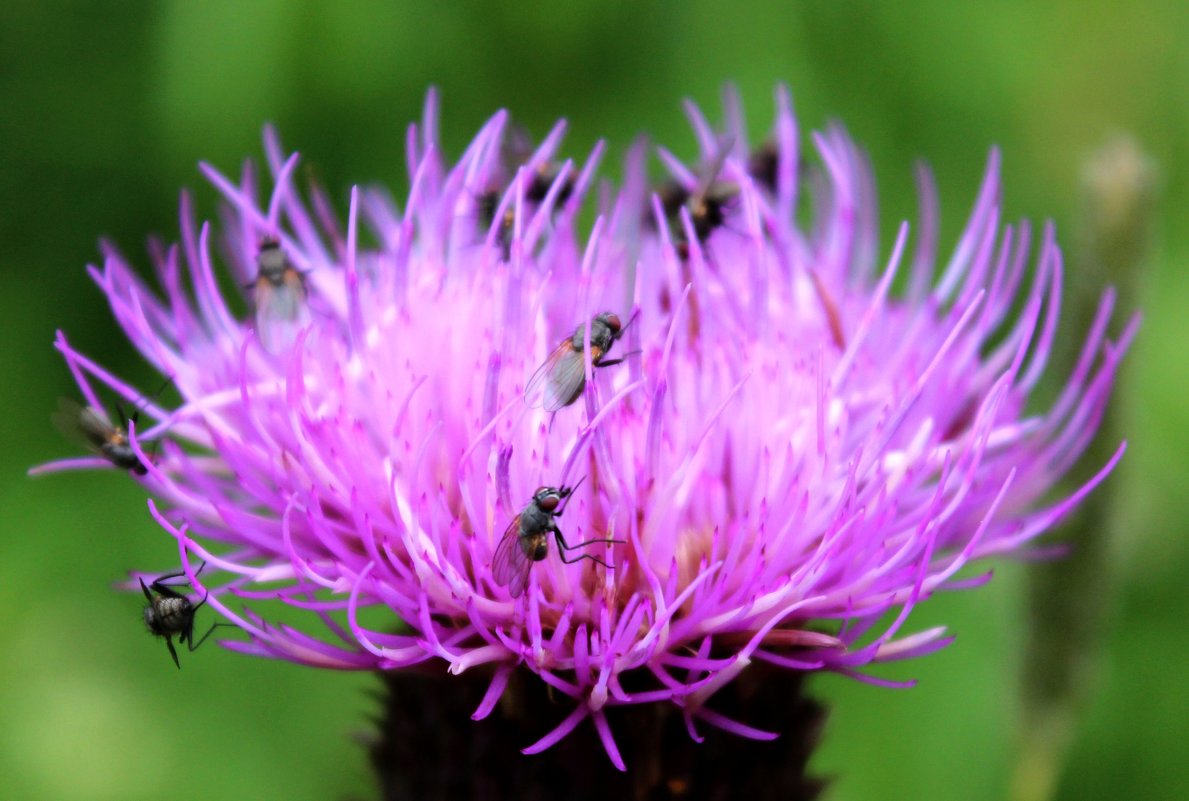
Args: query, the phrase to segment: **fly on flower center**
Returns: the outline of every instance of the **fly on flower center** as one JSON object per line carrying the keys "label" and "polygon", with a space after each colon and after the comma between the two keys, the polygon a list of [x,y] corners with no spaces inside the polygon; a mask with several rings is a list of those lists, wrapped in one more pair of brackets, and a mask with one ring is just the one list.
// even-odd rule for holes
{"label": "fly on flower center", "polygon": [[305,276],[293,265],[277,239],[267,236],[260,241],[257,254],[257,277],[248,287],[251,291],[257,335],[267,351],[275,354],[287,349],[310,320]]}
{"label": "fly on flower center", "polygon": [[522,196],[525,210],[535,213],[548,203],[551,209],[566,202],[572,195],[575,188],[574,178],[568,167],[539,152],[526,130],[514,122],[511,131],[501,145],[499,158],[491,165],[485,188],[474,195],[475,212],[477,217],[477,232],[497,247],[502,262],[510,262],[517,224],[524,225],[530,220],[517,220],[516,176],[524,172]]}
{"label": "fly on flower center", "polygon": [[563,514],[574,491],[582,482],[581,478],[573,487],[559,487],[543,486],[537,489],[529,503],[510,522],[497,546],[491,565],[492,575],[497,585],[507,587],[512,598],[519,598],[528,586],[532,565],[546,559],[549,552],[549,539],[552,534],[558,547],[558,555],[563,563],[569,564],[583,560],[589,560],[611,570],[613,566],[589,552],[573,556],[566,554],[595,544],[625,544],[625,541],[611,538],[590,539],[572,544],[567,542],[555,520]]}
{"label": "fly on flower center", "polygon": [[722,173],[730,155],[733,141],[721,142],[711,159],[700,167],[696,183],[691,187],[675,178],[669,179],[658,192],[661,208],[672,233],[678,255],[683,262],[689,259],[691,238],[704,247],[714,231],[725,225],[729,214],[737,204],[740,188],[737,183],[722,179]]}
{"label": "fly on flower center", "polygon": [[[664,226],[670,233],[673,249],[680,267],[682,285],[693,284],[696,271],[690,261],[696,261],[699,267],[711,261],[708,249],[713,232],[727,225],[728,217],[739,204],[740,186],[736,182],[724,180],[722,174],[731,153],[733,140],[729,139],[719,143],[714,155],[699,167],[697,179],[688,176],[683,180],[674,175],[657,190],[656,197],[663,219],[657,220],[653,216],[651,199],[647,205],[645,218],[650,227]],[[688,297],[687,325],[690,342],[696,342],[700,338],[702,317],[696,285]],[[659,301],[661,309],[667,312],[672,306],[669,288],[662,283]],[[670,170],[685,172],[678,162],[662,150],[660,155],[670,162]]]}
{"label": "fly on flower center", "polygon": [[[548,412],[556,412],[578,400],[586,386],[585,353],[587,324],[580,324],[570,336],[559,342],[527,382],[524,394],[525,403],[531,408],[542,408]],[[630,318],[627,324],[622,323],[618,315],[610,311],[599,314],[589,324],[591,366],[598,368],[613,366],[622,362],[626,357],[607,359],[607,354],[618,340],[623,337],[635,317]]]}
{"label": "fly on flower center", "polygon": [[[571,173],[566,170],[563,176],[563,165],[553,158],[551,140],[557,140],[552,134],[539,150],[529,131],[520,123],[513,121],[503,143],[502,160],[512,175],[521,167],[527,168],[529,176],[525,191],[525,199],[536,206],[543,203],[554,185],[559,182],[554,201],[556,205],[564,204],[573,194],[575,183]],[[555,129],[555,133],[559,133],[561,129]]]}

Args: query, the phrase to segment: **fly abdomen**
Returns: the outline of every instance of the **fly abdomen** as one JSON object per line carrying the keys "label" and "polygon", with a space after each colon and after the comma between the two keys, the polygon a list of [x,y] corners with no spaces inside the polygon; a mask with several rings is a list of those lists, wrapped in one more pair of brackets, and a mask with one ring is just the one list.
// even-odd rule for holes
{"label": "fly abdomen", "polygon": [[183,597],[158,596],[144,611],[145,620],[150,631],[160,636],[166,636],[185,632],[193,619],[193,610],[191,602]]}

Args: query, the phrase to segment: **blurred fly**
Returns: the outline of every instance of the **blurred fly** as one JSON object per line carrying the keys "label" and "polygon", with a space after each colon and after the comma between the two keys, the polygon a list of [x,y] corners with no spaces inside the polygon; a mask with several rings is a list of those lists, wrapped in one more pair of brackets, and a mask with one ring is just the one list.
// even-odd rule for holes
{"label": "blurred fly", "polygon": [[711,233],[725,222],[726,210],[738,196],[739,188],[736,184],[719,180],[718,176],[730,151],[730,142],[721,147],[687,204],[689,214],[695,235],[700,243],[704,243]]}
{"label": "blurred fly", "polygon": [[[515,212],[510,203],[502,215],[499,223],[499,227],[495,235],[495,243],[499,247],[502,261],[509,262],[511,255],[511,247],[515,225]],[[489,231],[494,223],[500,201],[500,193],[496,190],[489,190],[480,194],[476,199],[476,203],[480,225],[482,231]]]}
{"label": "blurred fly", "polygon": [[[503,144],[501,156],[485,189],[474,196],[479,231],[486,235],[495,228],[493,239],[504,262],[510,261],[516,218],[515,203],[509,202],[507,209],[496,219],[502,197],[512,185],[512,179],[521,167],[527,167],[533,160],[536,149],[527,131],[520,125],[513,123],[507,140]],[[552,160],[539,160],[529,171],[524,183],[523,198],[526,205],[536,207],[543,203],[562,173],[562,165]],[[568,173],[558,186],[554,202],[559,206],[570,198],[575,188],[574,178]]]}
{"label": "blurred fly", "polygon": [[59,400],[59,408],[52,418],[56,427],[68,438],[99,454],[116,466],[142,476],[147,474],[147,468],[132,448],[127,432],[128,422],[137,423],[138,412],[134,412],[127,418],[123,411],[117,404],[118,424],[111,423],[104,413],[90,406],[84,407],[76,402],[64,398]]}
{"label": "blurred fly", "polygon": [[[503,149],[503,160],[509,172],[514,175],[518,167],[528,165],[534,158],[537,148],[532,137],[523,125],[513,122]],[[561,174],[562,164],[551,160],[540,160],[533,168],[524,192],[525,200],[537,206],[544,201],[548,193]],[[575,186],[574,178],[570,173],[559,186],[555,202],[557,206],[564,204],[572,194]]]}
{"label": "blurred fly", "polygon": [[583,554],[567,559],[567,552],[598,543],[614,543],[625,544],[623,540],[609,539],[595,539],[569,545],[554,520],[564,512],[566,499],[574,492],[575,487],[539,487],[527,506],[510,522],[496,550],[492,564],[493,576],[498,585],[507,587],[513,599],[522,595],[527,586],[532,565],[545,559],[548,554],[549,535],[553,535],[557,543],[560,557],[567,564],[586,558],[612,570],[611,565],[591,554]]}
{"label": "blurred fly", "polygon": [[757,183],[773,193],[777,191],[779,160],[779,153],[776,143],[770,139],[751,152],[748,162],[748,173]]}
{"label": "blurred fly", "polygon": [[[578,326],[573,334],[560,342],[530,378],[525,389],[525,402],[531,407],[540,407],[549,412],[555,412],[575,402],[581,394],[585,386],[584,344],[586,328],[584,324]],[[616,341],[624,335],[626,328],[615,313],[603,312],[590,322],[591,363],[593,367],[606,367],[621,363],[623,359],[606,359],[607,354]]]}
{"label": "blurred fly", "polygon": [[[196,643],[193,630],[196,612],[206,603],[206,596],[196,605],[164,582],[168,580],[185,576],[183,572],[163,576],[146,585],[143,578],[139,580],[142,590],[148,602],[144,609],[144,621],[151,633],[164,639],[175,664],[180,670],[180,662],[172,638],[177,635],[179,643],[187,646],[190,652],[197,650],[217,627],[231,625],[224,623],[214,623]],[[205,562],[195,574],[201,572]]]}
{"label": "blurred fly", "polygon": [[[560,176],[562,166],[556,162],[548,161],[537,165],[525,193],[525,198],[530,202],[538,204],[544,201],[549,191]],[[567,176],[560,185],[555,200],[556,206],[561,206],[569,199],[573,192],[575,184],[572,174]]]}
{"label": "blurred fly", "polygon": [[257,332],[266,348],[272,352],[291,341],[298,331],[308,323],[307,289],[304,275],[292,265],[277,240],[268,238],[261,242],[257,257],[257,277],[252,284]]}
{"label": "blurred fly", "polygon": [[713,159],[702,172],[702,177],[692,191],[676,179],[667,180],[657,192],[663,214],[676,231],[675,238],[679,253],[684,259],[688,254],[688,246],[680,214],[682,207],[687,210],[695,236],[700,243],[704,243],[713,231],[725,223],[727,211],[739,194],[739,187],[734,183],[719,180],[719,175],[730,153],[731,143],[727,142],[721,146]]}

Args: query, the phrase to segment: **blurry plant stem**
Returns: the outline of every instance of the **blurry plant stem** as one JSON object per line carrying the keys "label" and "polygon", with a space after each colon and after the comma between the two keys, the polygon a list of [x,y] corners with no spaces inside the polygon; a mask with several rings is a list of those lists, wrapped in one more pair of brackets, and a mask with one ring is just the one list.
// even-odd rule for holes
{"label": "blurry plant stem", "polygon": [[[1011,794],[1014,801],[1046,801],[1054,796],[1084,698],[1093,681],[1114,582],[1111,541],[1119,483],[1118,475],[1091,494],[1058,536],[1072,547],[1066,558],[1029,568],[1028,639],[1023,662],[1021,740]],[[1117,289],[1116,319],[1128,317],[1136,307],[1135,298],[1149,248],[1154,206],[1154,168],[1132,139],[1119,136],[1091,154],[1083,167],[1079,238],[1067,280],[1071,329],[1085,331],[1091,325],[1103,284],[1113,284]],[[1096,438],[1068,479],[1078,485],[1105,463],[1123,437],[1120,418],[1127,413],[1125,397],[1110,404]],[[1076,352],[1055,353],[1055,360],[1068,374],[1078,356]]]}
{"label": "blurry plant stem", "polygon": [[742,798],[752,801],[794,801],[816,799],[824,783],[807,777],[805,771],[825,718],[825,709],[802,694],[802,677],[755,664],[713,696],[709,704],[715,711],[753,726],[781,733],[775,741],[759,742],[728,734],[702,722],[695,723],[705,742],[691,741],[679,708],[664,701],[606,708],[607,718],[628,770],[622,773],[612,765],[589,718],[564,739],[540,754],[524,755],[520,750],[538,739],[574,710],[575,700],[554,692],[527,669],[515,669],[505,693],[489,717],[478,722],[470,719],[487,689],[491,673],[477,668],[458,675],[397,672],[382,674],[386,690],[376,736],[370,743],[371,758],[378,775],[382,801],[530,801],[550,799],[616,801],[700,800]]}

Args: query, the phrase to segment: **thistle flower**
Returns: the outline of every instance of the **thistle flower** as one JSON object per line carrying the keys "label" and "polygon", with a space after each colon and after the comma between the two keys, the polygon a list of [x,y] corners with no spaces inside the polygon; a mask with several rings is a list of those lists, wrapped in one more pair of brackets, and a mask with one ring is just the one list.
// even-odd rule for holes
{"label": "thistle flower", "polygon": [[[306,203],[291,183],[297,154],[287,156],[271,129],[264,137],[272,189],[263,203],[250,165],[236,183],[205,164],[201,169],[228,200],[220,226],[198,225],[186,194],[181,201],[181,245],[151,248],[161,289],[149,288],[113,246],[91,272],[132,343],[174,386],[182,402],[168,409],[89,360],[59,335],[57,344],[91,408],[104,409],[95,384],[139,408],[152,427],[129,427],[153,517],[175,540],[192,589],[248,637],[223,643],[237,651],[338,669],[396,671],[425,664],[491,676],[474,718],[490,714],[514,674],[533,674],[569,703],[524,752],[544,751],[589,717],[613,764],[625,767],[606,710],[624,705],[672,705],[696,739],[703,724],[761,740],[777,736],[716,711],[715,694],[758,661],[792,672],[834,671],[875,682],[866,667],[935,651],[950,642],[943,628],[905,633],[909,611],[938,590],[981,585],[991,574],[963,572],[978,559],[1026,550],[1110,472],[1124,448],[1068,498],[1048,496],[1093,436],[1135,323],[1115,343],[1105,338],[1114,295],[1105,293],[1075,369],[1047,411],[1028,405],[1056,337],[1063,268],[1051,225],[1044,228],[1034,258],[1029,224],[1001,226],[999,155],[993,151],[970,218],[951,256],[940,262],[937,199],[930,174],[920,169],[921,220],[910,251],[907,223],[889,250],[880,247],[871,172],[861,151],[836,126],[811,138],[819,163],[807,167],[788,95],[782,91],[769,144],[750,153],[737,99],[730,93],[722,135],[689,105],[700,154],[693,167],[660,150],[673,181],[663,195],[647,190],[643,147],[633,149],[623,189],[602,192],[591,233],[580,236],[575,217],[588,199],[602,147],[580,165],[558,159],[561,123],[521,165],[505,159],[506,113],[495,114],[452,168],[442,161],[434,95],[406,141],[411,188],[402,208],[381,189],[353,189],[345,232],[320,189]],[[545,559],[528,561],[525,591],[492,573],[501,538],[525,533],[517,517],[540,499],[536,488],[573,489],[554,522],[573,552],[544,529]],[[563,345],[580,354],[581,381],[570,405],[525,403],[528,380]],[[608,311],[623,322],[616,365],[602,364],[594,324]],[[268,621],[261,611],[272,598],[306,611],[302,629]],[[97,456],[42,468],[112,465]]]}

